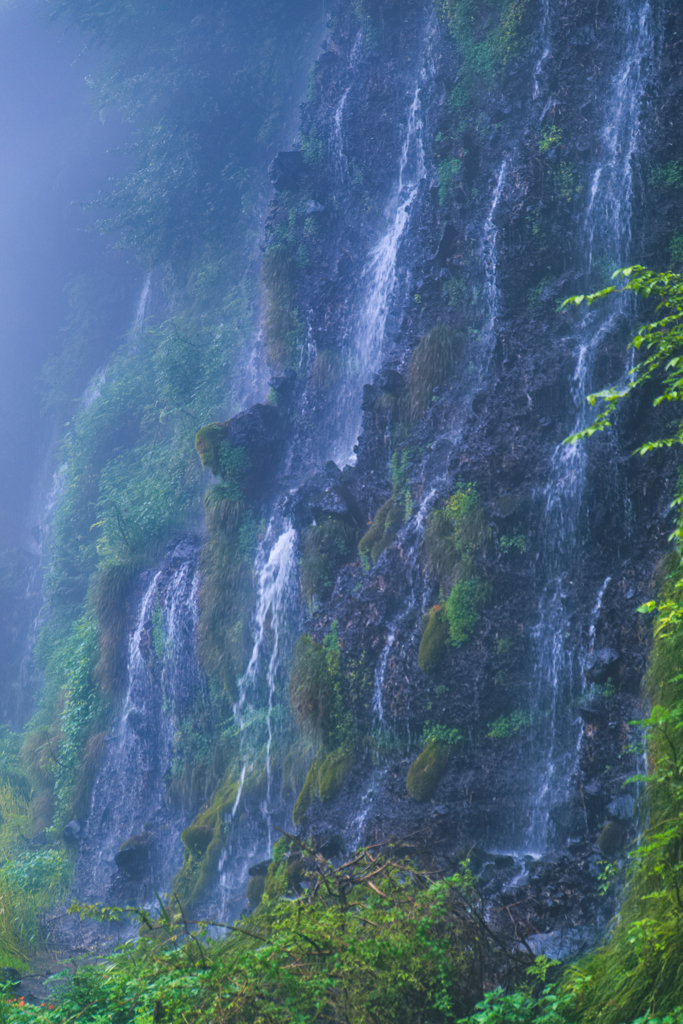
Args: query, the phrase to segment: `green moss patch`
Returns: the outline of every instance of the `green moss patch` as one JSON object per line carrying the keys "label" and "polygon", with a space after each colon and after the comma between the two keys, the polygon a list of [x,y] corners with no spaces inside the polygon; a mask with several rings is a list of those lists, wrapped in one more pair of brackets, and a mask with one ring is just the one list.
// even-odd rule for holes
{"label": "green moss patch", "polygon": [[353,762],[353,750],[349,748],[339,748],[326,755],[323,751],[317,756],[310,768],[305,781],[294,808],[293,815],[293,821],[296,826],[303,824],[306,814],[314,799],[318,798],[324,802],[332,799],[341,791],[345,777]]}
{"label": "green moss patch", "polygon": [[375,562],[386,548],[392,543],[404,521],[404,506],[393,497],[382,505],[376,514],[370,527],[359,543],[358,549],[361,556],[369,556]]}
{"label": "green moss patch", "polygon": [[409,795],[415,800],[422,801],[430,799],[447,768],[452,751],[452,746],[431,739],[410,767],[407,775],[406,786]]}
{"label": "green moss patch", "polygon": [[335,695],[334,679],[328,663],[328,653],[322,644],[317,643],[309,635],[303,635],[297,640],[290,672],[290,699],[295,716],[300,726],[309,733],[321,737],[328,732]]}
{"label": "green moss patch", "polygon": [[421,670],[428,673],[436,671],[444,653],[449,635],[449,626],[440,605],[435,605],[426,616],[426,620],[418,653],[418,665]]}

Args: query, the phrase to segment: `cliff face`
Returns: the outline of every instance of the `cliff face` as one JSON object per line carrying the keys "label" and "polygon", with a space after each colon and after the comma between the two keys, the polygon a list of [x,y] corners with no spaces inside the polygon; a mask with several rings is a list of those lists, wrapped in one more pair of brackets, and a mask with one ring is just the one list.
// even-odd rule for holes
{"label": "cliff face", "polygon": [[[635,829],[633,775],[638,747],[639,692],[649,650],[636,608],[652,596],[654,570],[666,547],[674,473],[664,457],[631,458],[637,439],[664,426],[666,413],[627,404],[610,434],[568,447],[562,439],[589,421],[585,395],[621,378],[628,366],[627,344],[640,315],[626,303],[562,311],[564,297],[605,286],[613,269],[637,260],[660,266],[680,259],[681,13],[669,0],[502,2],[366,2],[339,3],[303,108],[299,149],[276,157],[263,257],[262,345],[273,374],[270,402],[198,434],[201,459],[222,480],[206,496],[209,542],[172,547],[163,566],[138,579],[120,692],[127,693],[98,770],[75,873],[78,895],[142,899],[150,882],[165,891],[184,856],[175,887],[182,898],[230,914],[244,907],[248,867],[262,869],[280,829],[310,835],[330,853],[385,837],[417,834],[441,866],[453,866],[467,851],[488,892],[520,887],[519,917],[541,932],[600,922],[597,860],[618,851]],[[108,794],[136,793],[143,797],[109,813]]]}
{"label": "cliff face", "polygon": [[[316,642],[338,637],[342,702],[369,741],[357,748],[336,795],[317,799],[314,779],[297,824],[333,847],[421,830],[446,862],[474,845],[514,859],[488,857],[490,882],[563,879],[568,895],[536,914],[593,924],[597,841],[608,821],[625,838],[633,823],[632,746],[648,647],[635,609],[651,594],[654,566],[666,547],[673,480],[664,460],[629,457],[638,437],[657,426],[646,408],[628,408],[612,433],[574,449],[561,440],[587,420],[584,396],[624,374],[634,310],[622,305],[573,315],[557,308],[567,295],[604,286],[614,268],[634,260],[666,261],[678,198],[655,169],[676,158],[681,80],[675,57],[679,13],[638,1],[618,4],[549,3],[502,10],[507,35],[491,68],[470,65],[500,26],[498,10],[470,12],[471,24],[446,3],[438,15],[425,3],[366,4],[362,13],[342,7],[326,51],[315,67],[315,98],[303,109],[304,160],[272,205],[267,241],[298,252],[293,297],[304,340],[286,484],[299,481],[327,459],[346,462],[362,406],[362,428],[352,464],[339,474],[332,465],[280,504],[304,539],[304,569],[325,520],[337,520],[367,535],[360,559],[339,558],[338,574],[310,586],[307,631]],[[445,568],[438,544],[438,510],[457,492],[473,495],[472,534]],[[436,770],[427,757],[420,768],[439,781],[424,790],[405,784],[409,767],[430,735],[432,749],[445,742],[448,752]],[[556,868],[529,860],[542,853]]]}

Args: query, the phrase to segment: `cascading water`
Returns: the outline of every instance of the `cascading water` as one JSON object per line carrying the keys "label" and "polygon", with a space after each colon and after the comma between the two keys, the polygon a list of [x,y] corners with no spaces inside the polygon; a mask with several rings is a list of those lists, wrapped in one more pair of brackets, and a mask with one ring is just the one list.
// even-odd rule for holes
{"label": "cascading water", "polygon": [[153,891],[166,892],[181,861],[179,834],[187,823],[183,814],[166,806],[166,778],[172,770],[173,746],[177,720],[204,695],[204,682],[195,660],[197,609],[197,550],[186,541],[177,545],[161,568],[148,579],[139,607],[136,623],[128,638],[126,665],[127,688],[123,706],[104,742],[104,755],[93,790],[91,808],[80,845],[75,878],[75,894],[82,899],[101,899],[121,885],[134,888],[136,898],[144,902],[153,898]]}
{"label": "cascading water", "polygon": [[400,311],[405,299],[408,283],[407,278],[399,280],[398,261],[400,249],[419,192],[426,175],[423,124],[424,110],[423,97],[433,80],[432,46],[437,31],[434,17],[429,20],[423,51],[423,61],[414,84],[400,153],[397,180],[385,209],[386,228],[378,241],[371,249],[361,276],[361,305],[359,314],[351,327],[345,353],[349,371],[344,394],[340,403],[337,434],[334,440],[332,458],[341,465],[353,461],[352,450],[358,436],[360,425],[360,390],[378,369],[386,349],[387,324],[391,313]]}
{"label": "cascading water", "polygon": [[[274,744],[285,727],[287,700],[287,671],[292,643],[298,621],[297,533],[288,523],[280,524],[272,520],[258,552],[255,569],[258,581],[254,644],[248,666],[238,684],[239,695],[234,707],[234,723],[238,732],[242,765],[239,784],[231,813],[229,842],[221,856],[219,867],[222,908],[227,917],[234,917],[234,907],[243,898],[248,865],[271,856],[273,841],[273,817],[281,828],[287,828],[292,806],[276,788],[273,761]],[[262,797],[245,805],[243,794],[247,774],[252,779],[265,774],[265,785]]]}
{"label": "cascading water", "polygon": [[[571,704],[583,688],[582,661],[570,624],[568,608],[573,576],[580,554],[580,523],[586,479],[586,446],[560,444],[554,452],[547,486],[540,497],[544,505],[544,546],[539,566],[545,580],[533,642],[535,667],[531,698],[537,719],[534,735],[539,768],[532,803],[533,811],[527,837],[528,849],[543,850],[546,841],[551,805],[562,802],[574,769],[581,722]],[[586,273],[623,264],[629,258],[633,185],[633,162],[639,142],[640,109],[654,44],[650,0],[634,0],[621,8],[622,55],[605,102],[600,156],[588,190],[583,225]],[[619,312],[608,315],[587,313],[575,338],[576,356],[572,395],[577,411],[575,431],[586,425],[588,417],[585,398],[590,386],[592,363],[603,339],[612,331]]]}

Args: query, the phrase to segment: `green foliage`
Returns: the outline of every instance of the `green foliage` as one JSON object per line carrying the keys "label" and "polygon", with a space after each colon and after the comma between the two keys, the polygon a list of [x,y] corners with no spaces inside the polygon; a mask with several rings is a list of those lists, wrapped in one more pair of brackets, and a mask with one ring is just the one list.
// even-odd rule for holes
{"label": "green foliage", "polygon": [[117,0],[105,0],[94,7],[88,0],[50,0],[50,10],[84,33],[94,51],[108,54],[92,79],[102,113],[114,108],[138,127],[128,154],[134,168],[98,202],[110,213],[102,226],[121,233],[122,244],[137,251],[148,265],[171,261],[175,269],[189,265],[203,253],[221,251],[232,234],[244,235],[258,190],[258,171],[276,142],[302,56],[308,52],[316,7],[311,0],[255,0],[251,4],[227,2],[162,5],[152,2],[125,5]]}
{"label": "green foliage", "polygon": [[406,780],[406,787],[409,795],[415,800],[422,801],[430,799],[434,793],[439,782],[445,773],[452,751],[452,745],[431,737],[423,750],[409,768]]}
{"label": "green foliage", "polygon": [[556,125],[549,125],[544,127],[540,131],[538,141],[538,148],[540,153],[544,154],[546,153],[561,143],[562,135],[561,131]]}
{"label": "green foliage", "polygon": [[449,633],[449,627],[441,605],[434,605],[428,614],[425,623],[418,653],[418,665],[421,670],[428,673],[432,673],[436,671],[444,654]]}
{"label": "green foliage", "polygon": [[581,193],[583,187],[577,180],[575,168],[569,163],[565,161],[561,161],[553,171],[553,179],[554,191],[557,197],[566,203],[570,203],[573,199]]}
{"label": "green foliage", "polygon": [[683,262],[683,231],[675,231],[672,236],[670,243],[670,261],[672,266],[679,267]]}
{"label": "green foliage", "polygon": [[449,629],[449,642],[451,646],[458,647],[467,641],[480,617],[479,612],[489,599],[489,587],[481,580],[477,578],[455,580],[444,609]]}
{"label": "green foliage", "polygon": [[508,64],[520,51],[523,41],[522,22],[527,4],[526,0],[488,0],[484,4],[474,0],[438,0],[437,9],[448,27],[458,49],[460,58],[459,80],[451,95],[451,106],[460,112],[466,107],[475,88],[489,90]]}
{"label": "green foliage", "polygon": [[653,187],[663,189],[683,189],[683,162],[679,160],[664,163],[654,166],[649,177],[649,182]]}
{"label": "green foliage", "polygon": [[302,843],[270,869],[260,903],[251,916],[226,927],[228,938],[218,942],[205,936],[206,925],[191,933],[179,915],[166,912],[154,923],[145,912],[124,908],[73,907],[82,914],[110,921],[135,912],[150,940],[127,944],[109,956],[105,964],[79,966],[53,1010],[33,1007],[13,1018],[55,1024],[84,1019],[96,1024],[152,1024],[154,1017],[194,1024],[218,1020],[221,1024],[301,1024],[314,1020],[355,1024],[419,1024],[454,1024],[471,1010],[495,977],[511,977],[531,961],[503,937],[491,936],[485,906],[467,869],[443,879],[424,870],[418,860],[401,861],[394,850],[360,850],[338,867]]}
{"label": "green foliage", "polygon": [[[638,843],[628,851],[625,888],[619,916],[608,942],[576,965],[564,986],[571,1001],[571,1019],[593,1024],[621,1024],[625,1020],[649,1020],[668,1015],[675,1020],[683,1004],[683,945],[681,925],[683,918],[683,845],[681,841],[683,816],[683,676],[680,669],[683,652],[683,574],[680,555],[683,526],[680,511],[678,525],[672,536],[678,550],[665,560],[664,577],[656,600],[640,607],[642,613],[656,612],[653,650],[645,687],[652,707],[648,719],[634,724],[647,732],[648,774],[637,778],[644,788],[646,824]],[[577,296],[568,301],[578,306],[585,298],[590,304],[606,295],[626,291],[657,303],[653,319],[638,331],[631,344],[637,351],[644,347],[645,355],[635,366],[625,387],[590,396],[591,405],[601,398],[607,405],[592,425],[569,440],[577,440],[609,426],[611,414],[621,399],[651,380],[657,387],[656,403],[680,400],[683,368],[682,349],[683,279],[671,273],[656,274],[637,266],[616,272],[622,287],[614,285],[592,296]],[[602,831],[598,844],[604,856],[614,858],[621,853],[626,835],[622,824],[612,821]],[[682,442],[681,429],[672,438],[645,442],[636,450],[641,453]],[[679,509],[683,503],[679,493],[674,503]]]}
{"label": "green foliage", "polygon": [[524,533],[519,529],[515,529],[511,535],[506,536],[504,535],[500,537],[500,548],[502,553],[507,554],[515,552],[519,554],[524,554],[526,547],[526,539]]}
{"label": "green foliage", "polygon": [[341,566],[353,558],[357,533],[353,527],[337,517],[327,517],[319,523],[308,528],[304,537],[300,569],[301,589],[310,607],[314,608],[319,601],[325,600],[329,597]]}
{"label": "green foliage", "polygon": [[529,727],[531,723],[531,716],[529,712],[521,710],[517,710],[506,716],[502,716],[489,724],[488,728],[487,737],[491,739],[502,739],[510,737],[520,731]]}
{"label": "green foliage", "polygon": [[[629,372],[627,381],[622,387],[612,387],[588,396],[587,400],[594,408],[599,402],[605,404],[592,424],[568,438],[566,442],[574,442],[588,437],[611,426],[611,417],[620,402],[635,390],[652,380],[658,381],[663,374],[663,380],[653,404],[658,407],[664,401],[678,401],[683,395],[683,277],[672,272],[656,273],[635,265],[618,271],[612,277],[620,282],[590,295],[579,295],[566,300],[565,305],[580,306],[585,300],[589,305],[612,294],[634,293],[638,297],[656,302],[655,318],[641,327],[629,345],[643,356]],[[683,423],[674,435],[663,439],[647,441],[636,449],[641,455],[652,450],[683,443]]]}

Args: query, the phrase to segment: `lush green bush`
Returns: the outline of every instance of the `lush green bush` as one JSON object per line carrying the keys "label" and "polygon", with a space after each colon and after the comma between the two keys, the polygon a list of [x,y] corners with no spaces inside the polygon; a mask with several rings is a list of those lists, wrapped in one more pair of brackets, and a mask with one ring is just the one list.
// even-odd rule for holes
{"label": "lush green bush", "polygon": [[[149,940],[126,945],[101,965],[79,966],[53,1011],[37,1007],[25,1010],[23,1020],[66,1024],[66,1020],[85,1019],[100,1024],[113,1019],[119,1024],[152,1024],[154,1017],[187,1022],[302,1024],[313,1019],[350,1024],[419,1024],[454,1024],[472,1009],[494,978],[509,981],[531,961],[503,937],[493,936],[487,924],[485,907],[467,870],[442,879],[424,871],[418,861],[399,860],[396,850],[359,851],[337,868],[308,846],[296,844],[292,850],[276,846],[260,903],[250,917],[235,922],[226,941],[197,940],[201,932],[188,936],[182,920],[167,914],[154,923],[141,914]],[[121,915],[115,908],[102,914],[107,919]],[[249,886],[255,901],[260,882]],[[20,1018],[20,1010],[11,1010],[13,1023]]]}

